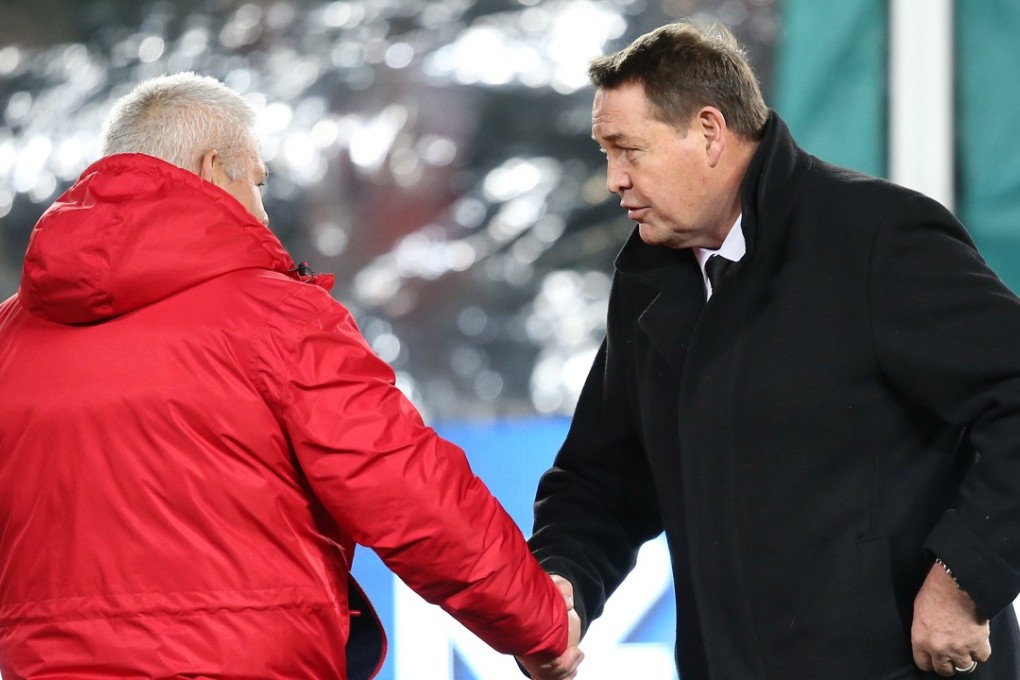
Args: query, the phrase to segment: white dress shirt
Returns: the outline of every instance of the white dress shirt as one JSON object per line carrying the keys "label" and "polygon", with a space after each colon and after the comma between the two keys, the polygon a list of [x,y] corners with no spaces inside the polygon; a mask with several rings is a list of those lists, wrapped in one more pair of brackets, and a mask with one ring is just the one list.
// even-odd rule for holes
{"label": "white dress shirt", "polygon": [[720,247],[716,249],[694,248],[694,253],[701,269],[706,293],[706,300],[711,298],[712,292],[712,287],[705,271],[705,264],[711,255],[718,254],[733,262],[740,261],[746,252],[746,244],[741,225],[741,214],[736,220]]}

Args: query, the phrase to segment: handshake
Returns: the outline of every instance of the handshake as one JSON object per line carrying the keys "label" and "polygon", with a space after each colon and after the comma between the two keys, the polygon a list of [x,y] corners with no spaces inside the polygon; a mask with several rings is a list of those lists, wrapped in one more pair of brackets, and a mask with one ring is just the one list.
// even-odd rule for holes
{"label": "handshake", "polygon": [[565,579],[557,575],[552,575],[551,578],[563,596],[567,606],[569,630],[567,650],[557,658],[540,660],[533,657],[518,657],[518,662],[533,680],[569,680],[576,677],[578,668],[584,657],[583,653],[578,647],[580,636],[580,619],[573,607],[573,592],[571,584]]}

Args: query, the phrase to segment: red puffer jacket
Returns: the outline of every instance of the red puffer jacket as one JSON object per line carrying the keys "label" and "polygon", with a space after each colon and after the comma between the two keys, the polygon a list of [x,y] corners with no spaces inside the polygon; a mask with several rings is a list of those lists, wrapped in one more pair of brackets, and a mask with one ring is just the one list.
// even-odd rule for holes
{"label": "red puffer jacket", "polygon": [[348,312],[323,289],[324,277],[303,281],[277,239],[227,193],[180,169],[146,156],[121,154],[96,162],[42,217],[31,236],[19,294],[0,305],[0,670],[5,678],[185,677],[323,679],[372,677],[378,670],[384,645],[376,634],[375,647],[347,645],[355,613],[349,605],[349,568],[355,542],[371,547],[413,590],[447,610],[497,650],[515,654],[563,652],[567,634],[563,599],[532,558],[518,529],[470,469],[462,452],[429,429],[395,385],[393,372],[369,349]]}

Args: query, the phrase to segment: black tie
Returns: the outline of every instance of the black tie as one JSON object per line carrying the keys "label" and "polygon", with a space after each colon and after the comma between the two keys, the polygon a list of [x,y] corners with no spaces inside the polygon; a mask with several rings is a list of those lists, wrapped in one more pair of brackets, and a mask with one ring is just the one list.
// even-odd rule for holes
{"label": "black tie", "polygon": [[705,265],[705,271],[712,288],[713,292],[717,290],[719,284],[725,272],[734,262],[717,254],[713,254],[708,259]]}

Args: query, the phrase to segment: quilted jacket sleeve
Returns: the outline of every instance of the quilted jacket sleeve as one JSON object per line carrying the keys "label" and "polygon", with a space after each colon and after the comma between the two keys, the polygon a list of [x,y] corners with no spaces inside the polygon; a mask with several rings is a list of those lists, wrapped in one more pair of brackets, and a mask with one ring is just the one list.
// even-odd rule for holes
{"label": "quilted jacket sleeve", "polygon": [[[368,347],[347,310],[327,296],[301,295],[290,301],[295,307],[271,334],[277,345],[266,351],[280,363],[264,375],[300,465],[314,492],[352,539],[374,550],[392,571],[427,601],[440,606],[497,651],[519,655],[559,655],[567,646],[566,608],[555,586],[533,558],[518,527],[472,471],[462,450],[426,427],[416,409],[394,385],[394,372]],[[306,312],[315,312],[306,323],[294,322]]]}

